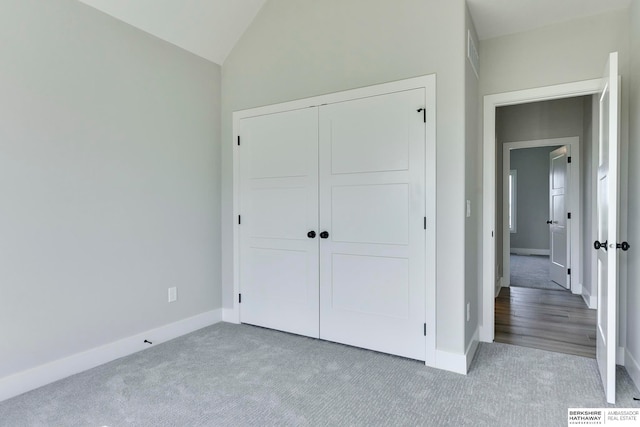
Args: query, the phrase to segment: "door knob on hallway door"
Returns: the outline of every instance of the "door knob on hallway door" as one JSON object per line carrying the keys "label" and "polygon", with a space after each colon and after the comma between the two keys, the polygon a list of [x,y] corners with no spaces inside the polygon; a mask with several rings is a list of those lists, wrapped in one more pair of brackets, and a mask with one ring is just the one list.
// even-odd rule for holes
{"label": "door knob on hallway door", "polygon": [[605,249],[606,252],[607,248],[608,241],[600,242],[596,240],[593,245],[594,247],[594,249],[598,250],[601,248]]}
{"label": "door knob on hallway door", "polygon": [[327,239],[329,237],[329,233],[326,231],[324,231],[320,233],[320,237],[323,239]]}
{"label": "door knob on hallway door", "polygon": [[313,238],[312,239],[316,237],[316,232],[314,231],[310,231],[307,233],[307,237],[309,238]]}
{"label": "door knob on hallway door", "polygon": [[628,251],[630,248],[630,244],[629,246],[628,242],[624,241],[624,242],[616,244],[616,246],[618,249],[622,249],[624,251]]}
{"label": "door knob on hallway door", "polygon": [[547,220],[546,223],[549,224],[549,225],[553,223],[553,221],[549,220]]}

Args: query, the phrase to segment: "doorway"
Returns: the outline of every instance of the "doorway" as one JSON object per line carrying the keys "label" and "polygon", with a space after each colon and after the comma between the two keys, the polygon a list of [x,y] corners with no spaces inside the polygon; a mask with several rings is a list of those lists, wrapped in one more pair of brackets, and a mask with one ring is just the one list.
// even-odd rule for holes
{"label": "doorway", "polygon": [[581,160],[591,161],[592,129],[592,96],[584,96],[499,107],[496,112],[496,162],[501,172],[496,186],[497,204],[502,212],[498,219],[498,242],[503,243],[496,248],[500,288],[495,304],[495,341],[590,357],[595,357],[595,312],[591,312],[582,297],[582,264],[580,247],[583,211],[591,205],[590,193],[586,197],[586,204],[583,196],[585,176],[581,173]]}
{"label": "doorway", "polygon": [[498,204],[502,204],[502,287],[510,285],[559,290],[566,289],[576,294],[582,294],[582,263],[580,248],[580,237],[582,229],[583,208],[581,164],[580,139],[583,139],[585,123],[581,114],[590,112],[590,100],[577,98],[566,101],[548,103],[543,107],[552,112],[557,108],[572,109],[572,115],[564,118],[574,122],[572,128],[580,136],[503,143],[502,180],[502,197]]}
{"label": "doorway", "polygon": [[[501,287],[502,271],[497,253],[503,254],[495,249],[502,245],[501,227],[497,227],[498,217],[502,217],[502,209],[496,209],[499,194],[496,190],[496,184],[501,175],[497,173],[497,156],[501,156],[501,150],[497,150],[497,142],[500,130],[496,127],[498,108],[505,106],[512,106],[540,101],[556,100],[565,98],[588,95],[592,95],[599,92],[601,88],[601,79],[594,79],[584,81],[484,96],[483,155],[483,188],[487,189],[483,192],[483,221],[482,256],[483,272],[482,301],[482,323],[480,327],[480,340],[486,342],[493,342],[495,335],[495,299]],[[522,138],[522,140],[529,139],[543,139],[541,138]]]}

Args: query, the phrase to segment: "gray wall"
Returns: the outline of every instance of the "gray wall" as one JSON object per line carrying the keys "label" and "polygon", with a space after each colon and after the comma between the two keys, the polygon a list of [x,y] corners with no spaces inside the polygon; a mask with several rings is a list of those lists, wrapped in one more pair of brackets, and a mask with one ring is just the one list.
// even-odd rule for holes
{"label": "gray wall", "polygon": [[465,268],[465,222],[464,209],[465,187],[465,114],[465,0],[442,1],[436,0],[402,0],[390,2],[372,2],[368,0],[269,0],[223,64],[222,88],[222,168],[223,305],[227,309],[233,307],[232,234],[233,229],[232,206],[232,112],[249,108],[428,74],[437,73],[437,180],[440,185],[437,194],[437,299],[438,315],[437,345],[440,350],[463,354],[465,347]]}
{"label": "gray wall", "polygon": [[640,223],[638,219],[640,215],[640,2],[632,1],[630,17],[632,62],[627,85],[630,95],[630,119],[629,168],[629,192],[628,196],[629,210],[629,227],[627,235],[621,235],[623,239],[628,240],[633,247],[628,253],[620,256],[628,258],[628,292],[626,300],[628,309],[626,346],[627,354],[626,362],[629,370],[633,370],[634,378],[636,385],[640,386],[640,270]]}
{"label": "gray wall", "polygon": [[[503,247],[502,242],[503,217],[502,212],[502,176],[503,150],[502,143],[578,136],[581,144],[583,140],[583,121],[585,97],[578,97],[509,106],[496,108],[496,136],[497,140],[496,161],[497,168],[496,181],[498,190],[496,194],[496,215],[497,219],[496,232],[496,260],[500,277],[503,271],[502,260]],[[512,242],[512,247],[518,247]]]}
{"label": "gray wall", "polygon": [[[51,361],[220,307],[219,186],[219,131],[220,67],[161,41],[73,0],[3,0],[0,4],[0,193],[0,287],[0,378]],[[178,303],[167,304],[167,287],[178,286]]]}
{"label": "gray wall", "polygon": [[549,155],[556,147],[540,147],[524,149],[512,150],[510,157],[510,169],[517,170],[516,225],[516,233],[510,233],[511,248],[538,249],[549,249],[549,226],[545,223],[549,218]]}

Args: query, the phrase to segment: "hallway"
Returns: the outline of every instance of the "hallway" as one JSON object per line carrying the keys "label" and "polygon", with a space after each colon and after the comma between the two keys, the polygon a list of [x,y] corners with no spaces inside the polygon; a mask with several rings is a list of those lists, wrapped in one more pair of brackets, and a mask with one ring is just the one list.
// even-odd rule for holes
{"label": "hallway", "polygon": [[572,294],[567,291],[547,290],[517,287],[509,287],[501,289],[495,303],[495,342],[511,344],[557,352],[595,358],[596,332],[596,310],[589,310],[581,296]]}

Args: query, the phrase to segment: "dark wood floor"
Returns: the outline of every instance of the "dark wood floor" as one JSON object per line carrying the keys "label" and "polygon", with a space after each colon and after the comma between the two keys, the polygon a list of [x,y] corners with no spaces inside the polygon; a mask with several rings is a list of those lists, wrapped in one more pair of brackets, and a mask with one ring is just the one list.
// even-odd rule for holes
{"label": "dark wood floor", "polygon": [[595,358],[596,320],[596,310],[589,310],[581,296],[572,294],[567,291],[546,290],[518,287],[502,288],[496,300],[495,309],[495,341],[505,343],[588,357]]}

